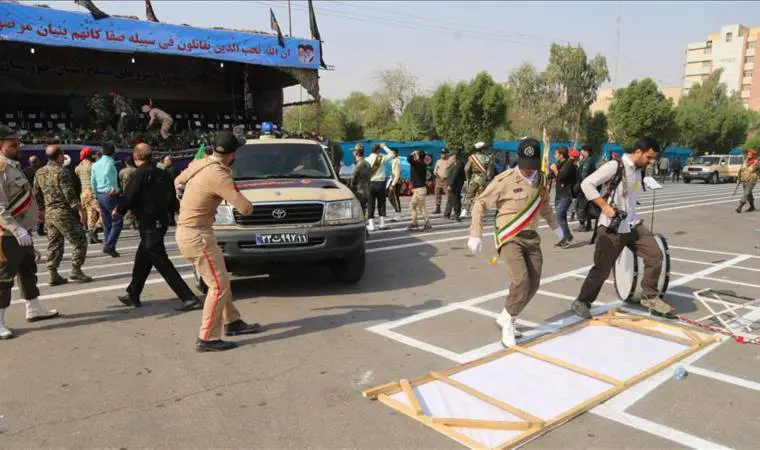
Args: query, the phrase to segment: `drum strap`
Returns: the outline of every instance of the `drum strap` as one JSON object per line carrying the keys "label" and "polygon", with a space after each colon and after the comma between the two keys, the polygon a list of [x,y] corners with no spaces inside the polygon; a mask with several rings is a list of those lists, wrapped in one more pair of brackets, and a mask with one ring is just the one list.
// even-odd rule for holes
{"label": "drum strap", "polygon": [[[622,161],[617,160],[618,167],[616,173],[611,180],[608,185],[605,194],[601,197],[606,201],[611,197],[624,177],[624,167]],[[596,218],[595,221],[593,234],[590,241],[590,244],[594,244],[598,233],[598,228],[599,220],[601,216],[602,212],[600,211],[599,217]]]}

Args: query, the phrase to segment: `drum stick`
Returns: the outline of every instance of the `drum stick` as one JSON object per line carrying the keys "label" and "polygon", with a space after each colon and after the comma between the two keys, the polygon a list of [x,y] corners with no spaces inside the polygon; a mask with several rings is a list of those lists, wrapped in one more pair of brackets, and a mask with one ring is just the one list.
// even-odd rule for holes
{"label": "drum stick", "polygon": [[656,194],[657,189],[653,189],[653,200],[651,218],[650,231],[654,233],[654,224],[655,214]]}

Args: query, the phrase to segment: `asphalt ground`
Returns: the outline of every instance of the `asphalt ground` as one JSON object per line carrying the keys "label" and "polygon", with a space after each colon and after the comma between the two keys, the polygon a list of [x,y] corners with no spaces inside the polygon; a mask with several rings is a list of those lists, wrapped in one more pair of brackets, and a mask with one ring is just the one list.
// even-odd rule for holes
{"label": "asphalt ground", "polygon": [[[372,234],[367,246],[367,272],[359,284],[349,287],[335,283],[325,267],[301,267],[277,275],[233,280],[235,302],[245,320],[261,322],[267,329],[263,334],[233,338],[241,348],[217,354],[197,354],[194,348],[201,312],[176,313],[177,299],[156,273],[150,277],[140,310],[123,307],[116,299],[127,285],[138,240],[134,231],[125,231],[119,243],[120,259],[103,256],[96,244],[89,249],[85,270],[97,280],[89,284],[49,288],[44,262],[46,238],[34,237],[43,258],[39,266],[41,298],[46,307],[60,309],[64,317],[27,325],[16,290],[6,320],[18,337],[0,344],[0,448],[460,448],[457,443],[379,403],[362,398],[362,389],[449,368],[500,349],[494,318],[501,308],[508,283],[504,266],[488,262],[494,251],[486,244],[482,255],[470,256],[466,249],[468,222],[457,223],[435,216],[430,233],[407,233],[409,208],[404,204],[405,220]],[[755,420],[760,411],[760,347],[725,340],[680,363],[690,374],[681,381],[672,380],[672,367],[530,443],[527,448],[757,448],[759,431]],[[655,210],[654,230],[667,237],[671,250],[673,276],[667,299],[689,318],[707,314],[690,293],[704,287],[733,291],[736,295],[757,298],[760,285],[760,258],[754,245],[760,244],[760,213],[735,214],[734,185],[666,184],[652,203],[651,192],[642,197],[640,209],[648,226]],[[591,262],[590,233],[578,233],[571,249],[555,248],[553,233],[543,227],[544,281],[540,292],[519,319],[526,336],[535,335],[539,324],[561,324]],[[167,236],[167,248],[179,271],[192,283],[191,267],[177,252],[172,233]],[[618,300],[611,285],[604,286],[599,305]],[[61,269],[64,276],[70,268],[68,252]]]}

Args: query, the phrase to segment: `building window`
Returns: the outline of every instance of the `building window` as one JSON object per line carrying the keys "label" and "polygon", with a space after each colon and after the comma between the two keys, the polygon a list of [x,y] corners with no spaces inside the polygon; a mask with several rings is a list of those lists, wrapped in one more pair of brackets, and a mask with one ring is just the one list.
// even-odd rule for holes
{"label": "building window", "polygon": [[706,41],[706,46],[704,52],[704,54],[711,54],[712,46],[712,41]]}
{"label": "building window", "polygon": [[743,77],[746,78],[748,78],[752,76],[752,70],[745,70],[743,73]]}
{"label": "building window", "polygon": [[745,64],[754,63],[755,59],[754,55],[750,56],[745,57]]}
{"label": "building window", "polygon": [[753,48],[755,46],[756,42],[757,41],[753,40],[751,41],[747,41],[746,45],[747,49]]}
{"label": "building window", "polygon": [[733,35],[730,31],[729,33],[726,33],[725,40],[726,43],[728,43],[732,42],[732,39]]}

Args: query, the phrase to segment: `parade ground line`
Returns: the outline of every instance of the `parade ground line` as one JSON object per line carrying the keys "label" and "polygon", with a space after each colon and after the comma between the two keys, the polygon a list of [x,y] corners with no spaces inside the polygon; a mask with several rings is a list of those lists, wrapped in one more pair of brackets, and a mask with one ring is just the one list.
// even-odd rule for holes
{"label": "parade ground line", "polygon": [[[691,448],[723,449],[728,448],[705,439],[646,419],[626,412],[628,408],[649,394],[672,377],[671,371],[664,370],[612,398],[605,403],[590,410],[594,414],[604,418]],[[493,318],[497,317],[496,313],[478,307],[477,305],[507,295],[507,289],[461,301],[408,317],[368,327],[367,330],[404,344],[445,358],[460,364],[468,362],[502,349],[501,343],[497,342],[463,353],[459,353],[406,336],[392,329],[400,327],[454,311],[467,311]],[[693,280],[710,280],[710,274],[735,267],[742,262],[757,256],[751,255],[675,246],[669,248],[703,253],[734,256],[730,259],[719,263],[701,262],[709,267],[684,275],[670,283],[671,288],[685,285]],[[680,362],[689,371],[719,381],[760,392],[760,383],[754,382],[715,371],[694,366],[696,362],[730,339],[725,336],[719,336],[720,342],[708,346]],[[539,334],[555,332],[580,321],[577,317],[572,316],[546,324],[537,324],[518,319],[520,325],[533,328],[524,332],[521,341],[533,338]],[[587,266],[541,279],[542,289],[537,294],[572,301],[575,297],[544,290],[544,286],[553,282],[572,277],[582,277],[591,267]],[[596,315],[611,307],[621,306],[623,302],[615,301],[611,303],[599,302],[592,312]],[[627,313],[644,315],[641,311],[625,309]]]}

